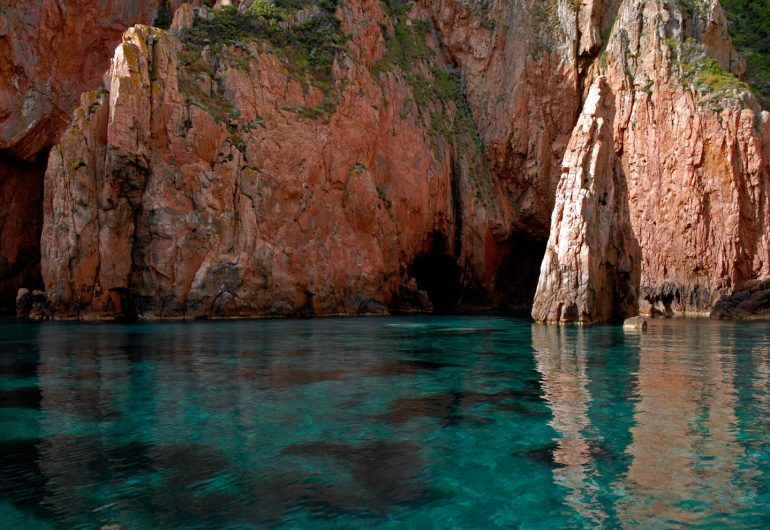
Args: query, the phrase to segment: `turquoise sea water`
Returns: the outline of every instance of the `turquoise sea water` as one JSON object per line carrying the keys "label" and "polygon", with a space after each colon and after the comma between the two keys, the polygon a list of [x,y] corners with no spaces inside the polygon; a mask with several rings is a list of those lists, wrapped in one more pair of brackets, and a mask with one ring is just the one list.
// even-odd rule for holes
{"label": "turquoise sea water", "polygon": [[527,321],[493,317],[412,317],[268,321],[122,324],[50,323],[39,325],[0,321],[0,528],[402,528],[768,528],[770,518],[770,325],[700,321],[653,321],[647,334],[629,333],[615,326],[584,329],[533,326]]}

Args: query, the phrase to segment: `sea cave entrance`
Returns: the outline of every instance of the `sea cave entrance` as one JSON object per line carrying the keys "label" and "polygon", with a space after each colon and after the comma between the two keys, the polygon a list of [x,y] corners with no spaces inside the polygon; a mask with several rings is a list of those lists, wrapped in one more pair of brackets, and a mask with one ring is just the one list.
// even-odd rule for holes
{"label": "sea cave entrance", "polygon": [[530,316],[538,283],[541,265],[546,251],[547,241],[524,234],[514,234],[508,242],[511,250],[502,260],[497,273],[495,283],[495,305],[502,310],[517,316]]}
{"label": "sea cave entrance", "polygon": [[461,272],[455,257],[446,253],[447,245],[446,237],[442,233],[434,232],[427,237],[426,244],[428,250],[418,255],[408,267],[408,276],[415,279],[420,289],[426,291],[433,307],[433,314],[448,314],[456,311],[460,295],[460,280]]}

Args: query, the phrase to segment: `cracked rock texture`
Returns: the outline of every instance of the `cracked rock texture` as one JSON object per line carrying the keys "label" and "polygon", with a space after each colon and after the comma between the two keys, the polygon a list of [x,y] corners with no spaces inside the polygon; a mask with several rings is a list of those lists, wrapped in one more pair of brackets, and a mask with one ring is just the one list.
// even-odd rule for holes
{"label": "cracked rock texture", "polygon": [[[742,290],[748,280],[769,276],[767,203],[770,118],[755,99],[729,72],[741,75],[746,67],[731,45],[722,8],[716,0],[685,2],[646,0],[588,0],[574,13],[567,1],[440,0],[428,3],[446,48],[468,80],[470,103],[487,144],[492,167],[509,192],[502,199],[509,216],[496,234],[503,240],[527,218],[525,231],[548,233],[552,205],[567,198],[557,196],[558,173],[577,110],[582,106],[588,88],[597,76],[604,75],[615,98],[614,145],[628,188],[631,225],[642,249],[640,303],[644,313],[673,315],[708,311],[722,294]],[[698,75],[705,57],[713,57],[725,72],[712,78]]]}
{"label": "cracked rock texture", "polygon": [[[19,286],[37,288],[40,283],[39,242],[42,223],[42,185],[47,153],[67,125],[83,91],[94,89],[100,86],[114,49],[126,28],[136,23],[150,23],[155,17],[161,0],[108,1],[61,0],[4,0],[0,6],[0,204],[3,208],[0,220],[0,306],[12,304]],[[173,0],[168,3],[172,9],[181,2]]]}
{"label": "cracked rock texture", "polygon": [[625,319],[638,313],[638,291],[641,255],[639,245],[631,228],[625,177],[618,159],[615,155],[612,126],[615,114],[615,100],[605,77],[601,76],[594,81],[566,152],[551,224],[551,233],[543,262],[532,314],[536,321],[548,323],[578,323],[582,324]]}
{"label": "cracked rock texture", "polygon": [[[397,70],[373,77],[372,65],[385,53],[383,31],[390,23],[376,2],[364,1],[339,9],[343,31],[355,39],[333,63],[337,107],[322,118],[308,111],[323,102],[324,94],[314,86],[304,87],[277,55],[258,41],[226,48],[216,57],[201,53],[194,74],[179,63],[185,52],[178,33],[196,17],[186,7],[177,12],[172,32],[137,25],[126,32],[108,71],[109,93],[89,92],[51,155],[46,176],[45,222],[43,230],[43,273],[49,302],[58,317],[101,318],[136,313],[144,317],[220,317],[383,312],[400,286],[408,265],[435,234],[447,241],[444,251],[460,264],[467,284],[484,276],[487,222],[494,214],[482,202],[492,186],[472,140],[467,151],[432,135],[426,118]],[[454,102],[428,102],[449,115],[455,112]]]}
{"label": "cracked rock texture", "polygon": [[[0,117],[0,202],[23,217],[5,216],[0,254],[0,290],[34,281],[34,242],[40,229],[40,187],[21,175],[41,174],[45,152],[53,144],[46,174],[42,271],[54,316],[97,318],[135,313],[148,317],[237,316],[379,312],[390,303],[419,256],[431,256],[433,268],[451,262],[442,278],[456,274],[461,304],[533,308],[536,320],[597,322],[641,312],[666,315],[708,312],[721,297],[740,292],[770,276],[768,213],[770,116],[739,78],[747,67],[732,45],[718,0],[584,0],[422,0],[396,3],[406,8],[397,17],[372,0],[340,0],[337,16],[348,39],[334,61],[332,91],[340,97],[329,110],[324,90],[301,81],[283,56],[256,42],[202,51],[201,62],[180,62],[180,34],[136,26],[128,31],[115,54],[110,44],[126,26],[150,20],[158,5],[149,1],[128,3],[12,2],[0,11]],[[400,45],[421,57],[395,61],[392,44],[421,26],[428,29],[418,40]],[[463,97],[449,101],[430,92],[447,84],[446,72],[457,72]],[[176,30],[194,23],[195,12],[185,6],[176,13]],[[114,56],[104,92],[80,92],[97,88],[110,56]],[[601,77],[599,104],[591,108],[593,88]],[[81,102],[66,132],[59,136],[76,103]],[[585,174],[587,188],[577,188],[577,173]],[[93,20],[94,32],[74,31]],[[457,119],[471,115],[459,132]],[[250,2],[233,2],[243,12]]]}

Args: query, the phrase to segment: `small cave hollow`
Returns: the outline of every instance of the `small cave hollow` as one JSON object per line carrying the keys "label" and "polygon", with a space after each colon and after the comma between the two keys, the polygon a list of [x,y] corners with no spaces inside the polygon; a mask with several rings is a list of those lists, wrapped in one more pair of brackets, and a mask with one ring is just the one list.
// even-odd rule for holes
{"label": "small cave hollow", "polygon": [[416,256],[408,268],[408,276],[415,279],[420,290],[426,291],[433,308],[433,314],[448,314],[456,312],[461,291],[461,271],[454,256],[447,253],[447,240],[443,234],[435,232],[427,237],[426,244],[427,250]]}
{"label": "small cave hollow", "polygon": [[499,309],[517,316],[529,316],[532,309],[539,279],[541,265],[545,255],[547,241],[524,234],[514,234],[509,241],[511,250],[501,261],[495,278],[495,304]]}

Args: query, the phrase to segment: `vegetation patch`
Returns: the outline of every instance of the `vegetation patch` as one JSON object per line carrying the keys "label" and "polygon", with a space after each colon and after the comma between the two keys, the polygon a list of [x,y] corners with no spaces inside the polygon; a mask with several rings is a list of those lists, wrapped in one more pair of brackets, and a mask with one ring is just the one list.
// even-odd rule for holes
{"label": "vegetation patch", "polygon": [[547,52],[552,52],[557,42],[564,36],[558,16],[558,0],[541,0],[533,3],[532,9],[530,13],[532,26],[534,30],[534,40],[531,46],[531,52],[534,56],[538,57]]}
{"label": "vegetation patch", "polygon": [[679,0],[679,4],[683,14],[691,23],[709,8],[706,1],[702,0]]}
{"label": "vegetation patch", "polygon": [[[437,59],[437,53],[428,44],[428,38],[432,30],[429,22],[408,16],[414,2],[406,0],[381,0],[386,12],[391,16],[392,30],[382,28],[387,37],[387,49],[383,56],[373,67],[373,74],[378,77],[389,73],[407,82],[411,89],[414,106],[405,106],[400,113],[401,119],[407,119],[415,113],[429,131],[436,160],[443,160],[448,147],[453,158],[452,165],[465,168],[479,201],[487,204],[486,198],[495,192],[479,177],[486,169],[485,147],[467,101],[464,83],[459,73],[440,64]],[[381,194],[382,201],[387,205],[386,197]]]}
{"label": "vegetation patch", "polygon": [[[375,77],[387,72],[395,72],[404,78],[411,87],[413,98],[419,112],[431,109],[429,117],[430,130],[435,140],[453,144],[462,136],[473,138],[479,148],[483,153],[483,143],[478,133],[464,93],[462,80],[458,73],[447,71],[436,62],[436,53],[426,44],[430,28],[427,22],[419,20],[411,20],[406,16],[411,7],[412,2],[400,0],[387,0],[384,4],[387,12],[392,15],[393,31],[387,42],[387,51],[373,67]],[[442,156],[441,151],[437,149],[437,155]]]}
{"label": "vegetation patch", "polygon": [[388,196],[386,191],[377,185],[376,190],[379,198],[385,207],[388,214],[392,221],[395,221],[395,216],[392,209],[392,202]]}
{"label": "vegetation patch", "polygon": [[[220,61],[237,68],[248,68],[250,59],[237,52],[237,48],[246,48],[250,42],[262,42],[284,62],[291,77],[299,81],[306,87],[315,87],[323,92],[326,99],[312,111],[302,114],[315,118],[327,116],[335,111],[338,96],[335,92],[332,68],[335,56],[342,50],[345,41],[334,13],[337,6],[337,0],[277,0],[273,3],[262,0],[257,0],[243,13],[230,6],[212,11],[210,20],[197,19],[193,27],[186,30],[182,35],[183,49],[180,59],[185,75],[213,69],[205,63],[215,62],[210,59],[202,59],[203,49],[207,50]],[[206,71],[213,79],[217,78],[215,71]],[[195,87],[188,86],[191,90],[195,95]]]}
{"label": "vegetation patch", "polygon": [[683,87],[694,89],[700,105],[717,110],[721,110],[724,101],[740,101],[742,93],[751,91],[749,86],[731,73],[724,70],[718,61],[709,55],[704,46],[691,40],[682,43],[668,39],[667,44],[671,50],[678,58],[681,69],[680,81]]}
{"label": "vegetation patch", "polygon": [[720,0],[728,19],[730,34],[737,50],[745,58],[747,67],[746,80],[753,89],[764,97],[766,102],[770,100],[770,0]]}

